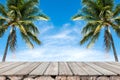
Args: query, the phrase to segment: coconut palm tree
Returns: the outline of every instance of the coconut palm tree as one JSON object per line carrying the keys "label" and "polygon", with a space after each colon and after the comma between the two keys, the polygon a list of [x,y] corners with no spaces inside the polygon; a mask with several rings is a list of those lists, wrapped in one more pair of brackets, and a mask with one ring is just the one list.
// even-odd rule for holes
{"label": "coconut palm tree", "polygon": [[17,31],[18,29],[22,37],[25,42],[26,43],[27,43],[30,48],[34,48],[33,42],[38,43],[36,44],[40,44],[41,43],[39,39],[38,40],[37,35],[39,32],[38,28],[36,26],[33,21],[40,20],[47,20],[49,19],[46,15],[42,14],[37,6],[39,2],[38,0],[7,0],[7,2],[6,6],[5,6],[1,4],[0,5],[0,37],[2,37],[6,31],[10,30],[10,33],[9,33],[5,49],[2,61],[4,62],[6,59],[8,49],[9,47],[11,51],[15,51],[16,47],[17,39]]}
{"label": "coconut palm tree", "polygon": [[107,52],[110,51],[111,47],[113,50],[115,61],[119,62],[118,61],[118,57],[117,55],[115,46],[113,38],[111,31],[113,29],[115,33],[116,33],[119,38],[120,36],[120,15],[119,17],[120,13],[120,4],[116,5],[114,4],[114,0],[82,0],[83,6],[82,10],[72,17],[73,20],[85,20],[87,23],[83,28],[81,33],[83,34],[83,37],[81,41],[80,42],[81,45],[87,42],[88,42],[87,47],[88,48],[90,48],[98,39],[102,30],[102,33],[104,30],[104,39],[105,49]]}

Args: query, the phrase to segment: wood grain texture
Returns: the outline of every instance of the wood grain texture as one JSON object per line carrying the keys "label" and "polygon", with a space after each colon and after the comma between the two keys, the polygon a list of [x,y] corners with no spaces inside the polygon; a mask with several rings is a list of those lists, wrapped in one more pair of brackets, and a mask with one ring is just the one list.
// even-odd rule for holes
{"label": "wood grain texture", "polygon": [[97,63],[99,62],[94,62],[94,64],[95,64],[110,71],[116,73],[118,75],[120,75],[120,67],[118,67],[112,66],[112,65],[105,62],[101,62]]}
{"label": "wood grain texture", "polygon": [[44,74],[45,75],[58,75],[58,62],[51,62],[47,69],[46,70]]}
{"label": "wood grain texture", "polygon": [[21,70],[25,67],[31,64],[29,63],[26,63],[22,64],[17,67],[11,69],[1,74],[4,75],[17,75],[14,73],[16,73]]}
{"label": "wood grain texture", "polygon": [[63,62],[59,62],[59,68],[58,72],[59,70],[59,75],[73,75],[73,74],[70,69],[67,63]]}
{"label": "wood grain texture", "polygon": [[46,62],[42,63],[35,69],[29,74],[31,75],[43,75],[46,70],[48,67],[50,63],[49,62]]}
{"label": "wood grain texture", "polygon": [[[115,63],[117,62],[7,62],[3,63],[4,62],[0,63],[0,76],[26,76],[24,75],[31,76],[50,76],[54,79],[55,76],[57,79],[60,80],[67,80],[68,78],[67,76],[96,76],[94,77],[99,76],[115,76],[120,75],[120,64],[119,62]],[[69,79],[73,79],[75,78],[71,78],[69,77]],[[57,77],[56,76],[59,76],[59,77]],[[61,78],[60,76],[62,76]]]}
{"label": "wood grain texture", "polygon": [[[10,65],[3,68],[0,68],[0,75],[3,75],[2,73],[6,72],[5,72],[14,68],[18,67],[19,65],[24,64],[24,62],[16,62],[16,63],[8,65]],[[5,75],[5,74],[4,75]]]}
{"label": "wood grain texture", "polygon": [[16,71],[16,75],[28,75],[30,73],[41,64],[37,62],[31,62],[31,63],[17,72]]}
{"label": "wood grain texture", "polygon": [[76,63],[72,62],[70,62],[67,64],[71,67],[70,68],[72,71],[74,75],[89,75],[82,69],[84,68],[79,67]]}
{"label": "wood grain texture", "polygon": [[79,66],[80,67],[84,69],[88,74],[89,75],[102,75],[102,74],[93,68],[89,66],[84,63],[77,63]]}
{"label": "wood grain texture", "polygon": [[87,66],[91,66],[91,67],[104,75],[117,75],[117,74],[106,69],[92,63],[86,62],[85,64],[89,65]]}

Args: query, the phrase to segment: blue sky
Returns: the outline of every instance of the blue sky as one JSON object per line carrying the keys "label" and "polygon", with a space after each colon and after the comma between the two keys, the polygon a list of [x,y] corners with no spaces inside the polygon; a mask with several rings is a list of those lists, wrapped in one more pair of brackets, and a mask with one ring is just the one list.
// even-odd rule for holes
{"label": "blue sky", "polygon": [[[18,40],[17,49],[15,53],[11,53],[11,51],[9,51],[7,57],[7,61],[114,61],[114,60],[112,52],[111,50],[109,54],[108,53],[106,54],[104,50],[103,37],[104,36],[101,36],[97,43],[90,49],[86,49],[85,45],[81,46],[80,47],[79,42],[82,37],[82,36],[80,33],[81,30],[85,23],[84,21],[75,21],[75,22],[71,20],[71,17],[79,11],[82,7],[81,0],[40,0],[39,8],[42,10],[40,11],[44,13],[47,15],[51,18],[51,20],[46,22],[44,21],[39,21],[35,22],[36,26],[38,26],[40,33],[38,36],[42,43],[40,46],[37,45],[36,44],[34,49],[30,49],[26,46],[24,42],[19,35],[17,36]],[[0,59],[2,59],[2,57],[4,50],[8,34],[9,31],[7,31],[3,38],[0,38],[0,50],[1,54],[0,55]],[[117,49],[118,55],[120,55],[119,48],[120,45],[119,40],[116,36],[117,35],[113,34],[115,42]],[[0,0],[0,3],[6,4],[5,3],[6,0]],[[116,0],[115,4],[116,3],[120,2],[119,0]],[[120,59],[120,56],[119,57]]]}

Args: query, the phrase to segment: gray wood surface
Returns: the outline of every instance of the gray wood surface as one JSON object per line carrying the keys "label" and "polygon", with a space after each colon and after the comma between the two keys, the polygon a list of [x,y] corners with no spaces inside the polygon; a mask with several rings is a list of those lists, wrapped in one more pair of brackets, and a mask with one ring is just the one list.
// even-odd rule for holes
{"label": "gray wood surface", "polygon": [[104,75],[116,75],[116,74],[110,71],[99,66],[89,62],[84,63],[88,65],[88,66],[92,66],[91,67]]}
{"label": "gray wood surface", "polygon": [[115,67],[110,64],[109,64],[105,62],[94,62],[94,64],[95,64],[108,70],[113,72],[117,74],[120,74],[120,67]]}
{"label": "gray wood surface", "polygon": [[58,72],[59,70],[59,75],[73,75],[67,63],[63,62],[59,62],[59,68]]}
{"label": "gray wood surface", "polygon": [[41,64],[37,62],[31,62],[30,65],[28,65],[17,72],[16,75],[28,75],[30,73]]}
{"label": "gray wood surface", "polygon": [[[24,75],[37,76],[35,75],[40,76],[38,75],[43,76],[103,76],[101,75],[105,76],[105,75],[109,76],[113,75],[112,76],[120,75],[120,63],[112,62],[4,62],[6,63],[1,62],[0,65],[0,76],[6,75],[7,76],[11,76],[16,75],[20,76]],[[58,77],[58,80],[60,79],[60,78],[64,80],[65,79],[69,79],[65,77]],[[70,80],[73,80],[77,78],[75,77],[73,78],[69,77]]]}
{"label": "gray wood surface", "polygon": [[58,62],[51,62],[44,74],[45,75],[58,75]]}
{"label": "gray wood surface", "polygon": [[23,64],[22,64],[19,66],[11,69],[3,73],[0,74],[5,75],[14,75],[12,74],[17,75],[14,73],[16,73],[20,70],[21,70],[25,67],[29,65],[31,63],[25,63]]}
{"label": "gray wood surface", "polygon": [[74,75],[89,75],[82,69],[84,68],[79,67],[76,63],[72,62],[71,62],[67,64],[71,67],[70,68],[72,71]]}
{"label": "gray wood surface", "polygon": [[[0,74],[3,75],[1,74],[9,70],[19,66],[22,64],[25,64],[21,62],[17,62],[15,63],[3,68],[0,68]],[[7,74],[6,73],[6,75],[7,75]]]}
{"label": "gray wood surface", "polygon": [[29,74],[31,75],[43,75],[46,70],[48,67],[50,63],[49,62],[46,62],[42,63],[35,69]]}

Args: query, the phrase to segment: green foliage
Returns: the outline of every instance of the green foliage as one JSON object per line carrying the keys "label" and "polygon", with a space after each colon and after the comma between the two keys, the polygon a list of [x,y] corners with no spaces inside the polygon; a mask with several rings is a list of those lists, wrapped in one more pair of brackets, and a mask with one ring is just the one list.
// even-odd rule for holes
{"label": "green foliage", "polygon": [[0,5],[0,37],[2,37],[5,32],[8,28],[8,26],[11,30],[9,36],[8,35],[9,41],[9,46],[11,51],[15,51],[17,42],[17,35],[16,28],[18,28],[21,34],[21,36],[25,42],[29,45],[30,48],[34,48],[33,42],[34,42],[39,45],[41,43],[39,39],[37,37],[37,33],[38,35],[39,31],[37,27],[34,23],[34,21],[39,20],[45,20],[47,21],[49,19],[45,14],[41,13],[38,6],[37,6],[39,2],[39,0],[5,0],[7,1],[7,5],[5,6],[1,4]]}
{"label": "green foliage", "polygon": [[9,45],[11,50],[14,51],[16,50],[16,46],[17,40],[16,30],[13,28],[12,27],[11,32],[9,36]]}
{"label": "green foliage", "polygon": [[104,38],[105,48],[107,52],[111,49],[111,32],[110,34],[109,30],[106,29],[104,33]]}
{"label": "green foliage", "polygon": [[88,43],[87,47],[91,47],[91,45],[93,45],[99,37],[100,31],[104,29],[105,29],[104,35],[104,39],[105,47],[106,51],[109,51],[112,45],[111,44],[111,40],[112,34],[110,32],[110,27],[112,27],[117,34],[119,38],[120,36],[120,16],[119,18],[120,12],[120,4],[116,5],[114,5],[114,0],[82,0],[83,6],[82,10],[77,14],[72,17],[72,20],[84,20],[88,22],[86,25],[86,26],[83,27],[82,31],[83,37],[81,41],[79,42],[82,44],[86,43],[87,41]]}

